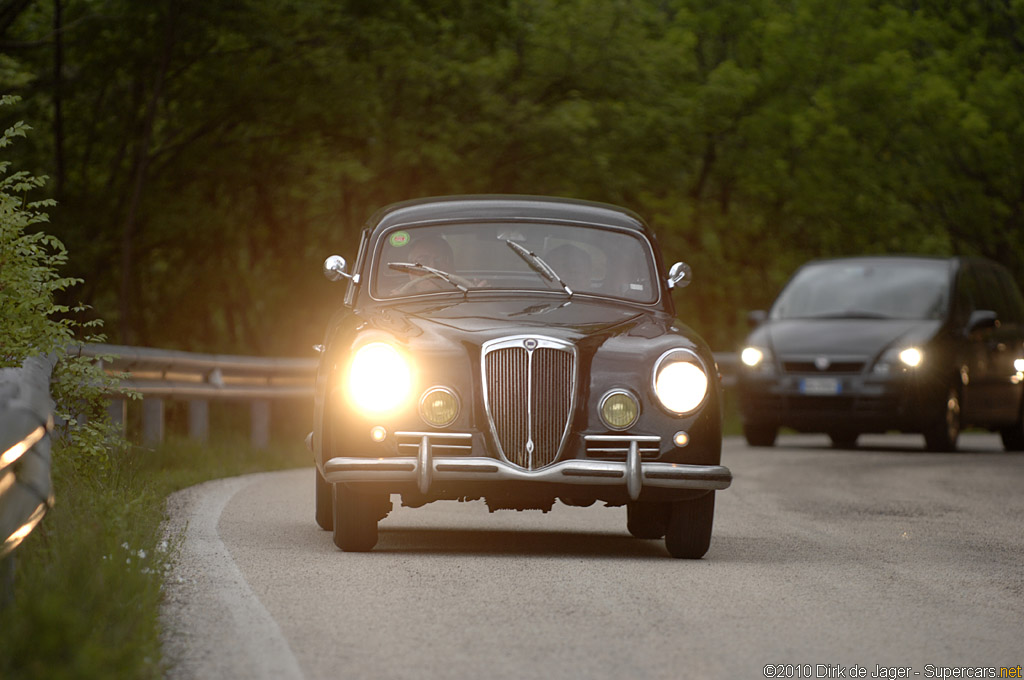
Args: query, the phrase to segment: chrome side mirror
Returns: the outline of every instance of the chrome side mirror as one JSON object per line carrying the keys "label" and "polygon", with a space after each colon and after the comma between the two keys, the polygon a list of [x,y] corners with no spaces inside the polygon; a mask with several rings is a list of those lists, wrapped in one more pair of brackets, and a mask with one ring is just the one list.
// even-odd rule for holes
{"label": "chrome side mirror", "polygon": [[337,281],[343,278],[353,279],[353,276],[348,273],[346,260],[342,257],[337,255],[331,255],[324,261],[323,270],[324,276],[331,281]]}
{"label": "chrome side mirror", "polygon": [[677,262],[670,267],[667,280],[667,284],[670,289],[675,288],[682,288],[688,286],[692,281],[692,271],[689,265],[684,262]]}

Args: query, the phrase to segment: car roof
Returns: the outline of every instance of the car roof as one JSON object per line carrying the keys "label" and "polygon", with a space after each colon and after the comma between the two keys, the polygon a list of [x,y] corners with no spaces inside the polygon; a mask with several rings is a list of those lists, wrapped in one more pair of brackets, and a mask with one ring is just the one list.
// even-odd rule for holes
{"label": "car roof", "polygon": [[380,230],[398,226],[409,226],[426,223],[475,221],[483,219],[572,223],[607,226],[633,230],[650,236],[650,231],[641,217],[632,211],[615,205],[577,199],[523,195],[486,195],[480,194],[421,198],[391,204],[377,211],[368,222],[368,226]]}

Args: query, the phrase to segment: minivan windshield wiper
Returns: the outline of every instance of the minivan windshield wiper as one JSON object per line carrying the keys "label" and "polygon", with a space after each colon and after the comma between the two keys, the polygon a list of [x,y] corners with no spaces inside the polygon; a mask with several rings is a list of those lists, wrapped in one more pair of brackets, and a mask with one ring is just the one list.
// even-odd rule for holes
{"label": "minivan windshield wiper", "polygon": [[545,280],[559,284],[570,298],[574,294],[570,287],[564,282],[553,268],[538,255],[510,239],[504,239],[507,245],[519,256],[536,272]]}
{"label": "minivan windshield wiper", "polygon": [[417,271],[421,271],[441,279],[463,292],[464,295],[468,293],[468,288],[455,280],[453,275],[440,269],[417,263],[395,262],[389,262],[388,267],[395,270],[404,272]]}
{"label": "minivan windshield wiper", "polygon": [[810,315],[802,318],[817,319],[892,319],[897,318],[890,315],[864,310],[849,310],[844,312]]}

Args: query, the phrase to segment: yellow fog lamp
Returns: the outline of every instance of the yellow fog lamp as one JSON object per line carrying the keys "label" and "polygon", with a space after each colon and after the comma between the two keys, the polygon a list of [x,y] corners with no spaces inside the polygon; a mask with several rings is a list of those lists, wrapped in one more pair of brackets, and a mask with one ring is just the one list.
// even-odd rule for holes
{"label": "yellow fog lamp", "polygon": [[457,418],[460,408],[459,399],[453,391],[444,387],[432,387],[425,392],[420,401],[420,414],[424,421],[435,427],[444,427],[451,424]]}
{"label": "yellow fog lamp", "polygon": [[640,411],[639,401],[634,395],[624,390],[614,390],[607,393],[602,399],[599,405],[599,414],[604,424],[611,429],[618,430],[628,429],[637,421]]}

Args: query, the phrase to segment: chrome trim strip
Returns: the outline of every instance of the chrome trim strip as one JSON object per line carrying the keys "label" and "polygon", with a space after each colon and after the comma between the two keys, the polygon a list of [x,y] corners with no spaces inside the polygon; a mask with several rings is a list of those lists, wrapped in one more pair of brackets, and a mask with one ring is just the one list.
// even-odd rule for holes
{"label": "chrome trim strip", "polygon": [[[453,458],[431,458],[428,454],[429,478],[431,482],[465,481],[470,482],[509,481],[553,483],[598,486],[620,486],[632,484],[658,488],[719,490],[731,486],[732,474],[728,468],[718,465],[693,465],[637,461],[631,473],[628,461],[569,460],[558,462],[536,471],[528,471],[501,460],[479,457]],[[331,483],[389,482],[394,483],[417,483],[423,479],[419,457],[379,458],[336,457],[328,460],[324,466],[324,478]]]}

